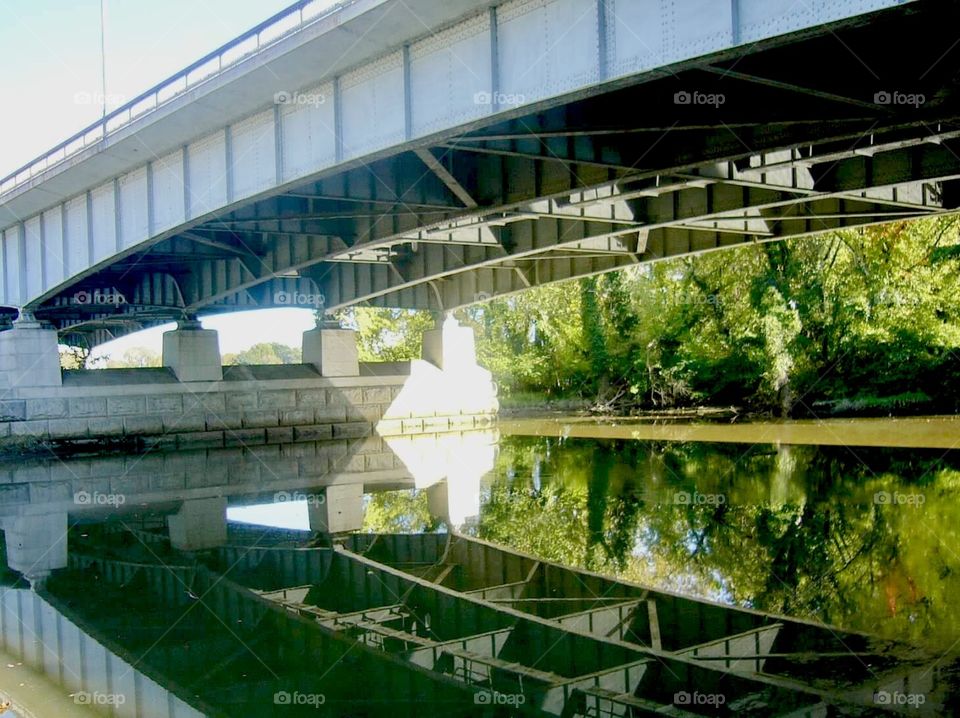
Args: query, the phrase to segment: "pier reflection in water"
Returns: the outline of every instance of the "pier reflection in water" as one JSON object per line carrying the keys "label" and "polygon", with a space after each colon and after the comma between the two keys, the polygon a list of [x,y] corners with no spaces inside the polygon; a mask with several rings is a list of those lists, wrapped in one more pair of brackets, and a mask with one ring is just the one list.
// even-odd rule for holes
{"label": "pier reflection in water", "polygon": [[[590,639],[672,653],[709,642],[711,621],[722,621],[716,637],[731,636],[736,625],[751,634],[736,650],[767,651],[768,660],[753,659],[748,682],[726,646],[725,670],[709,670],[698,678],[726,701],[684,707],[692,715],[820,715],[816,690],[852,704],[839,714],[860,715],[898,706],[932,715],[951,706],[953,650],[960,635],[957,595],[960,459],[950,450],[673,441],[668,427],[653,440],[632,438],[635,428],[563,422],[503,424],[503,437],[496,430],[131,456],[9,462],[2,504],[8,564],[33,580],[42,600],[116,656],[129,674],[170,690],[167,702],[207,714],[249,715],[254,702],[318,683],[300,662],[328,656],[323,704],[299,706],[331,715],[452,715],[552,714],[551,705],[588,715],[641,715],[653,705],[613,695],[558,679],[591,672],[550,658],[556,670],[544,673],[534,648],[549,652],[549,629],[537,622],[517,631],[513,610],[564,623],[562,616],[606,606],[623,613],[614,633]],[[566,584],[542,564],[483,549],[480,565],[460,558],[445,536],[452,530],[561,564],[727,605],[837,625],[820,634],[736,610],[705,621],[707,607],[571,573]],[[510,650],[527,683],[547,685],[539,693],[503,692],[537,704],[463,705],[462,687],[511,687]],[[70,568],[35,570],[59,546],[26,545],[52,515],[69,524]],[[479,646],[436,648],[438,634],[451,638],[499,630],[512,648],[484,659],[463,658]],[[336,634],[311,644],[259,604],[249,589]],[[361,653],[348,661],[353,639],[397,659],[430,669],[421,675]],[[364,694],[363,684],[379,673],[399,682],[392,694]],[[437,534],[401,543],[341,538],[353,534]],[[595,670],[631,665],[630,655],[599,657]],[[658,678],[683,693],[697,669],[681,662],[686,679]],[[285,532],[225,522],[224,513],[232,519],[317,532]],[[639,627],[636,601],[656,595]],[[642,655],[635,676],[627,669],[626,683],[640,692]],[[316,546],[319,553],[275,553],[291,546]],[[45,649],[68,664],[66,643]],[[112,689],[132,678],[113,668]],[[2,625],[8,651],[15,620]],[[24,589],[12,589],[23,619]],[[47,608],[35,608],[34,621],[50,620]],[[679,640],[691,620],[697,639]],[[515,562],[533,573],[508,577]],[[352,588],[333,602],[337,581]],[[861,633],[876,634],[890,643],[866,641]],[[262,714],[297,708],[266,705]],[[676,696],[646,695],[668,705]],[[481,591],[459,599],[447,591]]]}

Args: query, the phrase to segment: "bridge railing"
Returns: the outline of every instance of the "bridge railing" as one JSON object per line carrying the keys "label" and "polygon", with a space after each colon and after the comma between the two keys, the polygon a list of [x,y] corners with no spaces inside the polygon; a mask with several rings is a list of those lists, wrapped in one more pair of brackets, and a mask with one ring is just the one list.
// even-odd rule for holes
{"label": "bridge railing", "polygon": [[0,198],[40,174],[56,166],[89,147],[104,140],[113,133],[149,113],[158,109],[180,95],[219,75],[239,62],[268,48],[287,36],[333,14],[358,0],[343,0],[329,6],[329,0],[299,0],[293,4],[223,45],[109,113],[40,156],[0,180]]}

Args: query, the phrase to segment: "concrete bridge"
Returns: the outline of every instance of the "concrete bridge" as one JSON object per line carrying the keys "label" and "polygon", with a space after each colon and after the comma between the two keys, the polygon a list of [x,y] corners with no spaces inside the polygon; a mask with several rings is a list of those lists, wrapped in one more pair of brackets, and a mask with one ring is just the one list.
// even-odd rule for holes
{"label": "concrete bridge", "polygon": [[[51,338],[31,340],[52,325],[61,341],[91,345],[153,324],[207,313],[274,306],[310,306],[330,311],[353,304],[445,310],[551,282],[673,256],[955,210],[960,144],[955,76],[959,57],[949,20],[960,6],[953,0],[630,0],[450,0],[354,0],[320,12],[315,2],[300,2],[175,75],[0,182],[0,297],[8,321],[21,314],[20,333],[0,332],[4,373],[29,360],[31,381],[58,383]],[[172,338],[164,364],[176,366],[178,356],[207,340]]]}
{"label": "concrete bridge", "polygon": [[[503,695],[534,715],[704,715],[716,712],[697,695],[729,696],[731,712],[803,716],[881,712],[876,695],[924,693],[930,715],[949,710],[948,670],[925,656],[854,634],[679,597],[565,568],[459,536],[328,538],[356,528],[364,489],[376,485],[429,487],[432,511],[455,526],[476,512],[480,472],[492,462],[490,442],[460,435],[488,426],[498,407],[490,375],[475,364],[470,333],[450,322],[427,333],[422,360],[399,364],[363,364],[351,333],[329,322],[304,335],[303,366],[222,368],[215,333],[199,327],[197,315],[278,306],[333,310],[357,304],[443,311],[532,287],[675,256],[953,211],[960,205],[960,132],[953,0],[352,0],[328,11],[300,1],[0,181],[0,448],[76,449],[110,440],[137,456],[1,460],[0,518],[6,562],[38,590],[7,589],[0,596],[2,645],[71,688],[130,696],[117,715],[235,714],[282,694],[330,697],[333,716],[355,670],[383,677],[364,709],[369,715],[422,715],[420,703],[390,704],[399,694],[442,701],[447,715],[504,714]],[[72,373],[59,368],[58,342],[95,344],[174,319],[180,326],[164,336],[163,369]],[[227,529],[225,510],[279,492],[323,494],[309,518],[322,535],[281,535],[275,543]],[[251,645],[282,671],[284,682],[248,655]],[[129,495],[125,508],[97,500]]]}

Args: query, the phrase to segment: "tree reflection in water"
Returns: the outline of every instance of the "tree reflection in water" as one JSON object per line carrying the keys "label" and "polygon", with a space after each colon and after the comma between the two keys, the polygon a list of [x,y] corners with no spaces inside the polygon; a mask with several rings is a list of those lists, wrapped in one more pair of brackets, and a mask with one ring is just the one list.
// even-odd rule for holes
{"label": "tree reflection in water", "polygon": [[772,612],[798,616],[945,649],[960,638],[960,603],[949,599],[960,591],[960,501],[960,456],[936,450],[849,449],[845,447],[773,446],[746,447],[734,444],[576,440],[504,437],[495,473],[485,488],[479,524],[467,532],[552,560],[654,586]]}

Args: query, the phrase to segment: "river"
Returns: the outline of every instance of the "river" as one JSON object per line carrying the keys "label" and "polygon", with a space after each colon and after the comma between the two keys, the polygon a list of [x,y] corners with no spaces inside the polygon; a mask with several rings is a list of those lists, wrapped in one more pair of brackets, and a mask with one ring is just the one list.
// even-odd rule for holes
{"label": "river", "polygon": [[[551,416],[501,421],[494,429],[432,435],[341,442],[348,454],[316,471],[326,446],[324,441],[240,451],[222,449],[149,456],[93,456],[35,462],[7,462],[10,488],[42,481],[65,484],[89,476],[91,486],[109,487],[113,493],[90,493],[70,510],[70,555],[93,549],[129,563],[184,563],[156,542],[166,535],[165,521],[184,498],[225,496],[229,520],[261,525],[307,530],[317,496],[326,494],[325,520],[360,533],[442,533],[452,530],[573,567],[688,596],[798,618],[912,644],[948,662],[960,655],[960,536],[960,423],[953,417],[753,423],[685,422]],[[87,605],[88,591],[70,592],[90,577],[73,566],[70,582],[51,581],[55,605],[80,606],[74,620],[118,636],[126,631],[140,643],[120,650],[130,665],[170,671],[170,656],[191,656],[216,672],[249,649],[247,644],[215,660],[235,636],[207,615],[195,611],[163,654],[153,643],[169,642],[162,620],[149,614],[127,626],[108,606]],[[116,600],[147,603],[147,584],[123,581]],[[88,544],[104,527],[132,532],[122,546]],[[0,688],[26,716],[31,708],[8,681]],[[156,638],[149,638],[141,620],[157,623]],[[43,509],[46,492],[31,510]],[[200,668],[183,670],[182,681]]]}
{"label": "river", "polygon": [[748,424],[675,424],[564,417],[502,422],[499,458],[486,490],[476,531],[480,536],[570,563],[643,583],[772,612],[789,614],[923,644],[940,651],[957,647],[960,634],[960,514],[960,423],[953,417]]}

